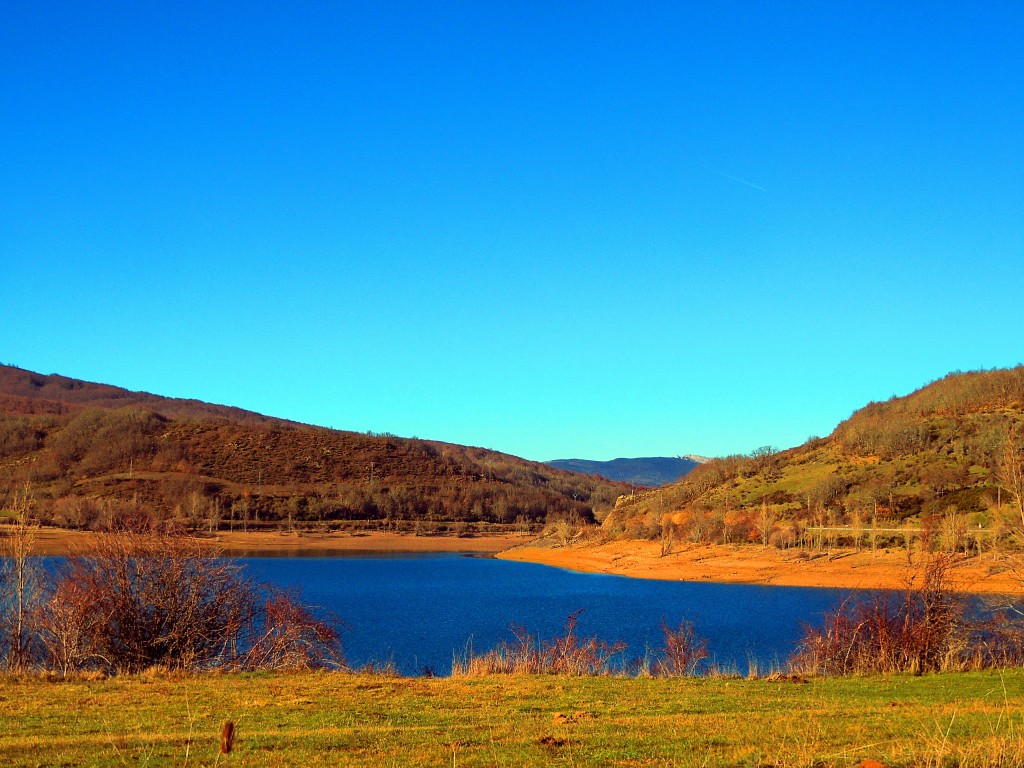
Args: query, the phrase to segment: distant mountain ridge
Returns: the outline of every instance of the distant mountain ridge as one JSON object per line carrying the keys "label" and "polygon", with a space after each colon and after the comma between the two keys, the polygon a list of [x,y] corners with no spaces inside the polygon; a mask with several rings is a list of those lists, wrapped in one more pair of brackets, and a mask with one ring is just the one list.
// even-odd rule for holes
{"label": "distant mountain ridge", "polygon": [[628,482],[637,486],[658,487],[679,480],[701,463],[696,456],[689,455],[681,457],[661,457],[619,458],[608,461],[602,461],[578,459],[560,459],[546,462],[548,465],[582,474],[595,475],[619,482]]}

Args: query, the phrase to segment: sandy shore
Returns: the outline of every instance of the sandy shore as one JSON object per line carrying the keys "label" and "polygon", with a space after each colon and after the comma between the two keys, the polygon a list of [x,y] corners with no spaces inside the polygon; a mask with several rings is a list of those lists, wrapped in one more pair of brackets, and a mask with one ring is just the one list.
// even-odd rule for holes
{"label": "sandy shore", "polygon": [[[349,554],[390,552],[399,553],[458,552],[491,554],[522,544],[528,537],[517,535],[461,537],[431,536],[385,533],[346,533],[222,532],[214,536],[202,537],[201,541],[219,549],[228,555],[273,556],[325,556]],[[42,528],[37,535],[34,552],[43,555],[66,555],[82,551],[94,535],[86,532],[49,528]]]}
{"label": "sandy shore", "polygon": [[[665,557],[660,557],[660,546],[657,542],[615,541],[595,546],[549,548],[526,544],[500,553],[498,558],[538,563],[583,572],[602,573],[652,579],[817,587],[898,589],[906,585],[907,579],[920,572],[921,564],[918,558],[909,566],[905,551],[878,552],[845,550],[811,555],[750,545],[696,545],[680,548]],[[1024,593],[1024,562],[1018,561],[1018,570],[1003,555],[955,559],[950,573],[955,586],[959,591],[975,593]]]}
{"label": "sandy shore", "polygon": [[218,533],[213,542],[228,554],[241,554],[262,555],[313,554],[320,555],[391,552],[398,553],[477,553],[494,554],[528,541],[529,537],[516,535],[456,537],[452,536],[417,536],[408,534],[382,533],[333,534],[268,532],[252,533],[236,533]]}
{"label": "sandy shore", "polygon": [[[555,547],[537,545],[526,535],[455,537],[381,533],[343,533],[223,532],[200,539],[230,556],[326,556],[365,553],[402,553],[457,552],[493,554],[502,559],[531,562],[577,571],[653,579],[818,587],[899,589],[922,568],[919,558],[909,565],[904,550],[870,551],[835,550],[831,553],[810,554],[749,545],[695,545],[678,547],[670,554],[661,558],[659,542],[615,541],[599,545]],[[951,575],[957,590],[974,593],[1024,593],[1024,558],[1017,558],[1016,566],[1007,556],[989,555],[954,559]],[[94,534],[45,527],[38,532],[34,552],[41,555],[64,555],[83,551]]]}

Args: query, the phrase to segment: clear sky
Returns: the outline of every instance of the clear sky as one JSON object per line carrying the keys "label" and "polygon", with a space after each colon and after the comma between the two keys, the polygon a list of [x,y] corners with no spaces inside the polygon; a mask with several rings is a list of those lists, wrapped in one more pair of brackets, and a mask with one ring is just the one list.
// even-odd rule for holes
{"label": "clear sky", "polygon": [[881,2],[265,2],[165,3],[9,1],[0,10],[0,362],[179,397],[195,397],[316,424],[481,445],[534,459],[738,453],[768,444],[784,448],[829,432],[860,405],[910,391],[953,370],[1016,365],[1024,354],[1024,3]]}

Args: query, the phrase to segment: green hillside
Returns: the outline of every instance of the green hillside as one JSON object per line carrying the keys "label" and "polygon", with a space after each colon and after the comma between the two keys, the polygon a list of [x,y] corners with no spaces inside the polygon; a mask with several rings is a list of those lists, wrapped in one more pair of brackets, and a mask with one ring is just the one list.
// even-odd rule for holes
{"label": "green hillside", "polygon": [[588,522],[605,513],[628,486],[572,473],[489,450],[382,434],[356,433],[298,424],[229,407],[131,392],[119,388],[0,366],[0,507],[27,488],[37,520],[73,528],[101,528],[119,515],[176,521],[193,528],[315,526],[360,521],[393,529],[447,532],[462,531],[467,523],[530,527],[555,518]]}
{"label": "green hillside", "polygon": [[788,547],[812,538],[861,543],[861,533],[874,529],[877,541],[896,543],[905,540],[904,529],[931,547],[967,550],[994,542],[1024,543],[1024,515],[1021,508],[1021,457],[1024,451],[1024,367],[952,374],[906,396],[867,405],[837,426],[831,435],[782,452],[765,447],[749,455],[717,458],[695,468],[684,480],[661,490],[624,499],[603,524],[611,535],[650,538],[669,535],[677,540],[719,542],[754,541]]}

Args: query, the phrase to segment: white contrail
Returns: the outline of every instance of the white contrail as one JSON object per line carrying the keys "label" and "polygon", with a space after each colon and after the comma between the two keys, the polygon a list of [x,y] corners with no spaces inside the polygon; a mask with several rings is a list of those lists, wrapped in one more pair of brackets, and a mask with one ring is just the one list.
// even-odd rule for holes
{"label": "white contrail", "polygon": [[719,171],[718,172],[720,175],[726,178],[764,192],[768,192],[767,189],[759,185],[744,179]]}

